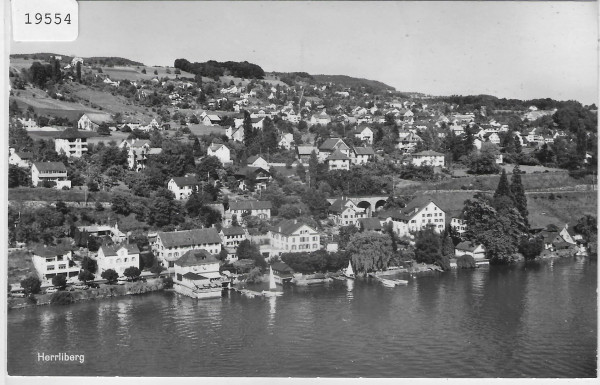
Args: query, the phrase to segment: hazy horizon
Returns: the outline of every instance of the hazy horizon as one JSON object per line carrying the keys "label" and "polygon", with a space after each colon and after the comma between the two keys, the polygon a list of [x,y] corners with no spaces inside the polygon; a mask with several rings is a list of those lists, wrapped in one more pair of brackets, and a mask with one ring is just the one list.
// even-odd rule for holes
{"label": "hazy horizon", "polygon": [[501,98],[521,99],[550,98],[561,100],[577,100],[584,104],[598,103],[597,2],[385,2],[375,3],[353,2],[134,2],[80,2],[80,32],[77,41],[65,43],[11,43],[11,54],[47,52],[85,57],[98,56],[122,57],[151,66],[172,66],[175,59],[184,58],[190,61],[247,61],[259,65],[267,72],[306,72],[311,74],[344,75],[380,81],[403,92],[413,92],[443,96],[488,94]]}

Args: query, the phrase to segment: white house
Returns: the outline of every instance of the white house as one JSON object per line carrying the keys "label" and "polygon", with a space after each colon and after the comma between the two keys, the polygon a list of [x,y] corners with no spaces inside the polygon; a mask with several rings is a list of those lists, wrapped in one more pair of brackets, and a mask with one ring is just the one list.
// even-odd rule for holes
{"label": "white house", "polygon": [[244,130],[242,126],[231,126],[227,128],[225,133],[227,137],[230,141],[234,141],[242,143],[244,140]]}
{"label": "white house", "polygon": [[207,150],[207,156],[214,156],[218,158],[221,162],[224,165],[232,162],[230,156],[230,149],[223,144],[212,143]]}
{"label": "white house", "polygon": [[190,250],[205,250],[212,254],[219,254],[221,250],[221,239],[217,231],[213,228],[198,229],[182,231],[166,232],[158,232],[155,239],[151,245],[152,249],[154,253],[164,266],[171,270],[174,266],[174,262],[178,260],[183,254]]}
{"label": "white house", "polygon": [[327,138],[321,145],[317,154],[320,162],[324,161],[337,150],[348,157],[350,156],[350,148],[342,139],[338,138]]}
{"label": "white house", "polygon": [[331,122],[331,117],[324,111],[323,111],[319,114],[312,115],[308,123],[310,125],[314,125],[319,124],[324,126]]}
{"label": "white house", "polygon": [[268,163],[263,157],[259,155],[254,155],[256,156],[252,156],[247,159],[247,165],[253,167],[259,167],[263,169],[269,171],[270,167]]}
{"label": "white house", "polygon": [[292,145],[294,141],[293,134],[289,133],[287,133],[282,135],[280,140],[278,143],[279,147],[283,148],[287,150],[290,150]]}
{"label": "white house", "polygon": [[200,187],[200,183],[194,175],[190,177],[175,177],[169,180],[168,185],[168,190],[172,192],[175,196],[176,200],[186,199],[195,191],[199,191]]}
{"label": "white house", "polygon": [[343,153],[337,148],[332,154],[327,157],[326,161],[329,170],[344,170],[348,171],[350,168],[350,163],[351,159],[347,155]]}
{"label": "white house", "polygon": [[9,148],[9,161],[8,161],[10,165],[14,165],[21,168],[28,168],[32,165],[33,154],[29,152],[18,152],[13,148]]}
{"label": "white house", "polygon": [[437,167],[444,167],[445,163],[444,154],[439,153],[434,151],[426,150],[428,151],[422,151],[418,153],[414,153],[412,156],[412,164],[416,166],[420,166],[427,165]]}
{"label": "white house", "polygon": [[357,226],[357,220],[363,218],[367,218],[367,213],[365,209],[357,206],[352,200],[341,198],[334,201],[328,209],[329,217],[333,220],[336,225],[341,226]]}
{"label": "white house", "polygon": [[354,147],[350,152],[352,164],[359,165],[363,165],[373,160],[375,153],[372,147]]}
{"label": "white house", "polygon": [[351,132],[357,138],[363,141],[365,141],[369,144],[373,144],[373,131],[367,126],[360,126]]}
{"label": "white house", "polygon": [[261,219],[271,219],[272,202],[268,201],[239,200],[241,201],[231,201],[228,208],[225,212],[224,221],[227,226],[231,225],[233,215],[236,215],[238,223],[242,223],[242,215],[247,212],[250,216],[255,216]]}
{"label": "white house", "polygon": [[243,227],[237,226],[232,227],[223,227],[219,233],[220,237],[221,237],[222,243],[226,248],[231,248],[236,249],[242,241],[248,239],[248,232]]}
{"label": "white house", "polygon": [[455,257],[459,257],[465,255],[469,255],[473,257],[476,262],[486,259],[485,252],[485,247],[480,244],[474,244],[468,241],[464,241],[455,246]]}
{"label": "white house", "polygon": [[98,127],[103,123],[107,124],[113,120],[109,114],[101,113],[86,113],[78,120],[78,129],[88,131],[97,131]]}
{"label": "white house", "polygon": [[102,272],[111,269],[117,272],[119,276],[123,276],[126,269],[133,266],[139,268],[140,266],[140,252],[136,244],[122,244],[118,245],[114,245],[108,246],[104,245],[99,248],[96,259],[98,266],[97,275],[100,276]]}
{"label": "white house", "polygon": [[286,253],[307,252],[317,251],[320,247],[320,234],[314,229],[301,221],[295,220],[288,220],[282,222],[276,226],[272,227],[268,233],[271,247],[276,254]]}
{"label": "white house", "polygon": [[39,247],[33,250],[32,261],[37,273],[39,279],[44,283],[49,283],[54,276],[61,274],[68,278],[76,277],[80,271],[80,267],[73,261],[72,252],[69,248],[62,246],[46,246],[42,247]]}
{"label": "white house", "polygon": [[421,196],[414,199],[405,207],[400,210],[392,210],[378,213],[378,217],[388,222],[393,222],[393,230],[400,236],[407,236],[411,233],[424,230],[429,226],[437,233],[443,232],[445,227],[445,212],[436,204],[432,200],[425,196]]}
{"label": "white house", "polygon": [[466,231],[467,227],[466,220],[461,217],[463,216],[458,216],[456,217],[452,217],[451,220],[450,225],[457,233],[461,235]]}
{"label": "white house", "polygon": [[31,171],[32,184],[35,186],[46,181],[55,183],[55,188],[60,189],[64,187],[71,188],[71,182],[68,178],[66,166],[61,162],[38,162],[33,164]]}
{"label": "white house", "polygon": [[88,152],[87,139],[89,133],[85,132],[81,132],[76,130],[71,130],[69,129],[64,131],[54,140],[55,146],[55,151],[59,154],[64,153],[68,157],[74,157],[79,158]]}

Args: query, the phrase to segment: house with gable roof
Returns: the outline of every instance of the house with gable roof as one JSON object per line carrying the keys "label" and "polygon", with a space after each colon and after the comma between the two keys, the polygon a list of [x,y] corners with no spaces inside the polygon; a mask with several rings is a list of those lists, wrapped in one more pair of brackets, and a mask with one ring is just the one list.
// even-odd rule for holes
{"label": "house with gable roof", "polygon": [[32,165],[33,154],[30,152],[17,152],[14,148],[10,148],[9,151],[9,161],[8,161],[10,165],[14,165],[21,168],[28,168]]}
{"label": "house with gable roof", "polygon": [[444,167],[445,161],[444,154],[429,150],[412,154],[412,165],[418,166],[427,165],[437,167]]}
{"label": "house with gable roof", "polygon": [[373,137],[374,133],[373,133],[372,129],[367,126],[359,126],[352,130],[350,134],[359,139],[366,142],[371,145],[373,144]]}
{"label": "house with gable roof", "polygon": [[246,212],[261,219],[271,219],[272,202],[268,201],[239,200],[237,201],[231,201],[227,210],[225,211],[224,220],[226,227],[231,225],[233,215],[236,215],[237,220],[240,224],[242,221],[242,217]]}
{"label": "house with gable roof", "polygon": [[31,177],[32,183],[35,187],[44,182],[51,182],[55,184],[55,189],[61,189],[64,187],[71,188],[71,182],[68,178],[68,173],[65,165],[61,162],[37,162],[32,164],[31,173]]}
{"label": "house with gable roof", "polygon": [[221,250],[221,239],[215,228],[206,228],[204,229],[196,229],[183,231],[165,232],[158,232],[151,245],[152,250],[157,257],[165,267],[172,270],[176,261],[189,250],[204,250],[211,254],[219,254]]}
{"label": "house with gable roof", "polygon": [[113,120],[109,114],[101,113],[92,113],[88,112],[88,113],[83,114],[79,120],[77,125],[78,129],[88,131],[97,131],[98,127],[102,124],[111,122]]}
{"label": "house with gable roof", "polygon": [[365,147],[355,147],[350,151],[352,164],[359,165],[363,165],[373,160],[375,153],[372,147],[363,146]]}
{"label": "house with gable roof", "polygon": [[317,114],[313,114],[308,122],[309,127],[310,126],[318,124],[324,126],[331,122],[331,117],[323,110],[321,113]]}
{"label": "house with gable roof", "polygon": [[357,220],[363,218],[367,217],[366,209],[358,207],[352,200],[343,197],[333,202],[328,209],[328,215],[337,226],[346,226],[357,225]]}
{"label": "house with gable roof", "polygon": [[262,156],[263,155],[256,155],[249,157],[247,160],[247,165],[253,167],[257,167],[261,168],[265,170],[270,170],[270,167],[268,163]]}
{"label": "house with gable roof", "polygon": [[173,192],[176,200],[187,199],[195,190],[196,192],[200,190],[200,182],[196,176],[188,176],[186,177],[174,177],[169,180],[167,187],[169,191]]}
{"label": "house with gable roof", "polygon": [[207,150],[207,156],[215,156],[220,160],[223,165],[227,164],[232,163],[230,156],[230,149],[223,144],[212,143]]}
{"label": "house with gable roof", "polygon": [[344,170],[348,171],[350,168],[350,164],[351,160],[350,157],[343,153],[339,149],[335,149],[333,153],[327,157],[326,162],[330,171],[335,170]]}
{"label": "house with gable roof", "polygon": [[222,278],[219,272],[220,263],[217,258],[204,250],[190,250],[183,254],[179,259],[174,262],[174,290],[179,293],[198,299],[215,298],[220,298],[222,290]]}
{"label": "house with gable roof", "polygon": [[140,264],[140,251],[136,244],[118,244],[109,246],[103,245],[99,248],[97,257],[95,258],[98,266],[98,277],[103,272],[109,269],[113,269],[121,276],[123,276],[126,269],[133,266],[139,268]]}
{"label": "house with gable roof", "polygon": [[275,254],[287,253],[308,252],[317,251],[320,247],[320,235],[315,229],[303,222],[296,219],[286,220],[271,228],[268,233],[271,247]]}
{"label": "house with gable roof", "polygon": [[350,156],[350,148],[342,139],[338,138],[327,138],[319,147],[318,158],[319,162],[323,162],[331,155],[337,150],[348,157]]}
{"label": "house with gable roof", "polygon": [[38,278],[44,283],[50,282],[55,275],[63,275],[67,278],[77,277],[80,271],[80,266],[75,263],[73,259],[72,249],[66,245],[63,244],[55,246],[48,246],[38,247],[33,250],[31,259],[36,271]]}

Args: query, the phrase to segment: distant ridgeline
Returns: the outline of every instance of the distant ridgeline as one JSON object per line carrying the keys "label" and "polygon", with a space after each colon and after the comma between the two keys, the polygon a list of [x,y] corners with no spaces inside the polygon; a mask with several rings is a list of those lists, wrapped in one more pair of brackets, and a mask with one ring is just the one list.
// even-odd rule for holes
{"label": "distant ridgeline", "polygon": [[[110,67],[115,66],[141,66],[145,64],[120,57],[90,57],[88,58],[82,58],[85,64]],[[61,62],[70,62],[74,58],[71,56],[52,53],[36,53],[32,54],[14,54],[9,56],[12,58],[49,61],[56,57],[61,57]]]}
{"label": "distant ridgeline", "polygon": [[231,76],[249,79],[263,79],[265,75],[264,70],[259,66],[246,61],[242,62],[235,62],[231,61],[223,62],[219,62],[211,60],[203,63],[196,62],[192,63],[185,59],[176,59],[174,63],[174,67],[186,72],[189,72],[194,74],[213,78],[216,76],[230,75]]}

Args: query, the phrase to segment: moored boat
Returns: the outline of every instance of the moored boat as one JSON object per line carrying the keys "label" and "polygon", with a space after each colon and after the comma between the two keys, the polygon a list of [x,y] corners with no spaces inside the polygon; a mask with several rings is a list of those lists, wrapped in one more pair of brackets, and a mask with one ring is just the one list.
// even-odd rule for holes
{"label": "moored boat", "polygon": [[276,290],[276,284],[275,279],[272,268],[270,266],[269,283],[269,290],[263,290],[262,293],[263,296],[270,297],[279,296],[283,294],[283,292],[277,291]]}
{"label": "moored boat", "polygon": [[352,267],[351,262],[350,260],[348,266],[344,271],[343,274],[344,277],[351,279],[355,279],[355,274]]}

